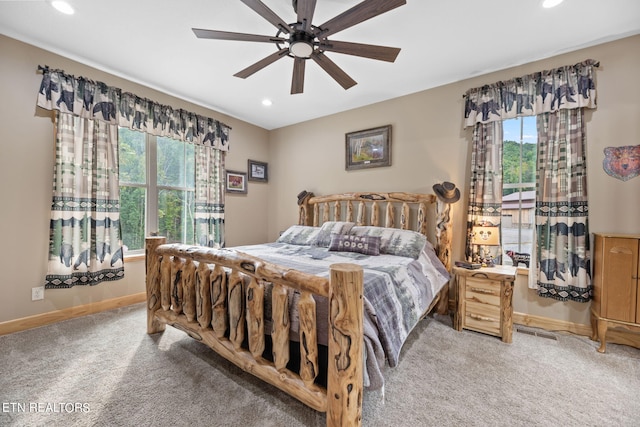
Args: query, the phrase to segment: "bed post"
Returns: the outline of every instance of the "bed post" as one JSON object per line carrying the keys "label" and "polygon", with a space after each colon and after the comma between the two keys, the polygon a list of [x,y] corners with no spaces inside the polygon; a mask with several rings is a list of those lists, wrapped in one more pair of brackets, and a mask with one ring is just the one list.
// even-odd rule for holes
{"label": "bed post", "polygon": [[[437,248],[438,256],[447,270],[451,273],[452,235],[453,211],[453,204],[459,200],[460,196],[460,191],[452,182],[445,182],[441,184],[435,184],[433,187],[437,197],[437,204],[436,208],[437,216],[436,230]],[[447,284],[441,292],[441,297],[436,309],[438,314],[447,314],[449,311],[449,287]]]}
{"label": "bed post", "polygon": [[363,267],[353,264],[332,264],[330,268],[329,303],[329,326],[327,388],[327,426],[331,427],[348,426],[360,426],[362,421],[363,378]]}
{"label": "bed post", "polygon": [[305,225],[309,226],[313,225],[313,219],[311,215],[311,208],[308,202],[311,197],[313,197],[313,193],[308,192],[304,190],[297,195],[298,200],[299,212],[299,218],[298,225]]}
{"label": "bed post", "polygon": [[[436,232],[438,244],[438,256],[447,270],[451,273],[451,244],[452,210],[452,204],[446,203],[439,199],[437,201],[437,219]],[[435,310],[438,314],[445,315],[449,313],[449,285],[446,284],[440,294],[440,299]]]}
{"label": "bed post", "polygon": [[156,251],[157,247],[166,242],[166,238],[157,236],[146,237],[145,248],[146,284],[147,302],[147,333],[152,334],[164,331],[166,325],[155,318],[155,312],[160,308],[161,304],[160,279],[161,279],[160,270],[161,258]]}
{"label": "bed post", "polygon": [[437,204],[437,216],[436,235],[438,243],[438,256],[448,271],[451,271],[451,248],[452,218],[452,204],[446,203],[438,199]]}

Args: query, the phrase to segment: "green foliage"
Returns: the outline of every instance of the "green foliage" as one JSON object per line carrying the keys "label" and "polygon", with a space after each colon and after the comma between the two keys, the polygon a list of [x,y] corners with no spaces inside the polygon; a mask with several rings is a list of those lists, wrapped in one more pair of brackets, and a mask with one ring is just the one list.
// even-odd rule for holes
{"label": "green foliage", "polygon": [[159,191],[158,204],[158,230],[160,234],[167,237],[167,242],[181,242],[189,244],[194,243],[194,213],[193,192],[189,191],[171,190],[163,189]]}
{"label": "green foliage", "polygon": [[145,223],[145,208],[146,192],[145,188],[139,187],[131,187],[121,186],[120,191],[120,218],[122,237],[123,243],[131,250],[144,249]]}
{"label": "green foliage", "polygon": [[[192,189],[195,181],[194,145],[159,136],[156,140],[157,146],[157,167],[156,172],[158,187],[158,223],[155,231],[167,237],[169,242],[194,243],[194,197]],[[147,195],[146,190],[146,134],[121,128],[119,128],[119,139],[120,214],[123,243],[131,250],[143,249],[144,245]]]}
{"label": "green foliage", "polygon": [[143,133],[120,128],[118,140],[119,148],[119,180],[121,184],[126,183],[144,184],[146,181],[146,159],[145,134]]}
{"label": "green foliage", "polygon": [[[536,158],[537,144],[527,143],[522,143],[522,162],[520,159],[520,143],[513,141],[503,141],[503,184],[520,183],[534,183],[536,176]],[[504,189],[504,196],[517,191],[517,189]],[[520,173],[522,173],[522,179],[520,182]]]}

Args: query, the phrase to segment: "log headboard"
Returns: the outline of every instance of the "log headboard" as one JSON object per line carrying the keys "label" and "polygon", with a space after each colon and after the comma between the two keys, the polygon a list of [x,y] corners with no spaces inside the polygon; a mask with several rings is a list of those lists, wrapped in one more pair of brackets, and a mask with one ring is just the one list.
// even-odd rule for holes
{"label": "log headboard", "polygon": [[[298,195],[299,215],[299,225],[319,226],[328,221],[345,221],[354,222],[358,225],[378,226],[413,230],[424,234],[433,245],[440,259],[448,270],[451,271],[451,228],[452,224],[451,205],[434,194],[409,193],[403,192],[379,193],[368,192],[346,193],[322,196],[314,196],[312,192],[303,191]],[[435,221],[435,227],[427,226]]]}

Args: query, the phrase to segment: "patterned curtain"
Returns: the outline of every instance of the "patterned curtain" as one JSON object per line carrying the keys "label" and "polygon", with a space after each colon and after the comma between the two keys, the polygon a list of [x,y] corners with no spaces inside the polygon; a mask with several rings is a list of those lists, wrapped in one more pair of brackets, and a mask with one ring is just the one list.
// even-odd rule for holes
{"label": "patterned curtain", "polygon": [[[467,228],[466,255],[467,260],[471,261],[475,252],[479,248],[474,248],[471,242],[472,238],[472,227],[477,226],[499,227],[501,220],[502,188],[502,147],[503,131],[501,122],[497,121],[484,124],[479,123],[475,125],[473,135],[471,161],[471,176]],[[500,262],[499,253],[492,254],[496,262]]]}
{"label": "patterned curtain", "polygon": [[200,145],[196,145],[195,150],[196,165],[195,190],[195,225],[196,240],[200,245],[219,248],[224,246],[224,196],[225,152]]}
{"label": "patterned curtain", "polygon": [[539,115],[537,119],[539,132],[536,183],[537,190],[536,207],[536,261],[538,292],[540,296],[563,300],[571,300],[588,303],[592,296],[592,288],[590,274],[590,254],[588,216],[586,160],[586,139],[582,109],[572,109]]}
{"label": "patterned curtain", "polygon": [[85,118],[103,121],[158,136],[163,136],[178,140],[212,147],[222,151],[228,151],[230,127],[214,119],[205,117],[183,110],[176,110],[172,108],[110,86],[81,77],[69,75],[60,70],[52,70],[45,66],[38,69],[44,73],[38,96],[38,106],[51,110],[57,110]]}
{"label": "patterned curtain", "polygon": [[475,126],[476,123],[486,123],[524,116],[529,116],[566,109],[587,108],[596,108],[596,90],[594,74],[594,68],[599,66],[595,60],[587,60],[577,64],[540,72],[521,77],[499,82],[470,90],[465,94],[465,118],[464,127]]}
{"label": "patterned curtain", "polygon": [[56,116],[56,138],[53,195],[50,222],[50,238],[48,262],[48,272],[45,279],[45,288],[68,288],[77,284],[90,285],[122,278],[124,273],[120,227],[118,175],[117,126],[101,121],[96,121],[59,112]]}
{"label": "patterned curtain", "polygon": [[[596,108],[595,68],[600,64],[596,61],[589,59],[577,64],[539,72],[469,90],[465,95],[465,127],[474,126],[471,180],[471,196],[468,219],[468,229],[490,216],[482,212],[491,209],[499,209],[499,205],[490,206],[495,200],[483,199],[484,195],[474,187],[482,177],[482,162],[477,160],[488,155],[479,150],[488,149],[477,141],[484,138],[480,125],[496,123],[501,127],[502,120],[523,116],[538,116],[538,165],[536,189],[536,222],[535,237],[536,247],[531,257],[530,284],[539,290],[539,295],[564,300],[589,301],[592,293],[591,280],[589,273],[588,211],[586,186],[585,131],[582,117],[584,108]],[[488,163],[486,174],[497,174],[494,161]],[[468,231],[466,256],[470,254],[470,231]],[[502,136],[495,142],[501,145]]]}
{"label": "patterned curtain", "polygon": [[[45,66],[39,68],[43,75],[38,95],[37,106],[58,112],[57,160],[64,163],[56,166],[52,212],[49,270],[46,287],[68,287],[81,283],[97,284],[101,280],[110,280],[123,275],[118,204],[117,126],[192,143],[196,145],[196,238],[210,246],[224,246],[224,159],[229,147],[230,127],[219,121],[183,110],[177,110],[93,80],[74,76]],[[103,274],[91,271],[95,265],[107,266],[113,271]],[[95,202],[86,202],[87,191],[95,187]],[[104,174],[108,175],[109,183],[99,186],[93,175],[105,180]],[[97,204],[89,213],[79,213],[88,204]],[[81,150],[78,146],[80,135],[87,140]],[[103,148],[105,137],[110,148]],[[56,184],[63,195],[56,195]],[[88,274],[80,274],[83,268],[87,268]],[[94,172],[90,171],[94,164],[98,169]],[[86,177],[87,182],[82,181],[79,177]],[[93,164],[91,155],[97,157]],[[83,152],[86,158],[78,157]],[[111,168],[107,174],[105,167]]]}

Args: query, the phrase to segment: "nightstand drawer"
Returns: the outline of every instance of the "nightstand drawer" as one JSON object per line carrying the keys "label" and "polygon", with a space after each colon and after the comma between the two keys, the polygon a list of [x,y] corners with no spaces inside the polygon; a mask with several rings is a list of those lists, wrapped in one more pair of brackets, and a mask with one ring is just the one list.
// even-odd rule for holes
{"label": "nightstand drawer", "polygon": [[471,330],[501,337],[502,341],[508,343],[512,342],[512,315],[513,311],[512,302],[513,288],[516,276],[516,268],[511,266],[500,266],[477,269],[466,269],[455,266],[453,270],[456,282],[456,310],[454,314],[454,328],[459,331],[466,328]]}
{"label": "nightstand drawer", "polygon": [[464,319],[464,327],[467,328],[476,330],[499,336],[501,332],[501,326],[500,307],[493,306],[472,301],[466,301],[466,307]]}
{"label": "nightstand drawer", "polygon": [[474,278],[467,278],[465,290],[465,299],[468,301],[474,301],[499,307],[500,305],[500,296],[501,282],[492,280],[478,280]]}

